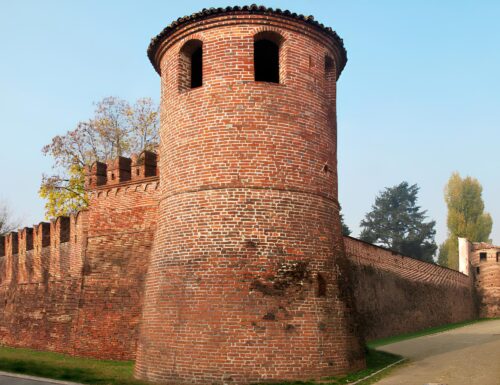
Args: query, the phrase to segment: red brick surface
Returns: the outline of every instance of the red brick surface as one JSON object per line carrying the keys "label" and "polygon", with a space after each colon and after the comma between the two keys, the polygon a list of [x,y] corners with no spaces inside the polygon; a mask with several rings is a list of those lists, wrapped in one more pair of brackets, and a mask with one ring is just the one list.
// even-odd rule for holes
{"label": "red brick surface", "polygon": [[476,318],[477,314],[471,278],[456,271],[400,255],[394,252],[345,236],[344,241],[347,255],[352,264],[354,276],[353,284],[357,310],[360,316],[366,338],[370,340],[416,331],[448,323],[464,321]]}
{"label": "red brick surface", "polygon": [[[470,263],[472,267],[471,273],[474,278],[474,282],[480,304],[480,316],[486,318],[493,318],[500,317],[500,247],[484,243],[473,243]],[[486,253],[486,260],[480,260],[480,253]]]}
{"label": "red brick surface", "polygon": [[26,229],[8,236],[4,257],[0,257],[0,302],[2,309],[0,320],[0,343],[7,345],[57,351],[71,354],[111,359],[131,359],[135,358],[139,322],[142,308],[143,282],[156,226],[158,177],[141,178],[112,188],[114,182],[103,186],[91,194],[89,209],[71,218],[59,218],[51,223],[42,223],[31,230]]}
{"label": "red brick surface", "polygon": [[[344,259],[337,200],[335,94],[335,67],[325,71],[325,57],[335,57],[339,48],[331,38],[305,23],[279,17],[247,14],[217,17],[185,25],[168,38],[161,50],[162,93],[160,162],[161,196],[155,245],[147,275],[143,319],[135,372],[142,379],[180,383],[217,383],[319,377],[353,370],[363,365],[363,355],[351,319],[349,287],[339,280]],[[253,55],[254,36],[264,30],[281,35],[280,62],[280,84],[254,81]],[[179,91],[179,80],[184,78],[179,56],[182,46],[193,39],[203,42],[203,87]],[[318,293],[319,281],[327,283],[323,291]]]}

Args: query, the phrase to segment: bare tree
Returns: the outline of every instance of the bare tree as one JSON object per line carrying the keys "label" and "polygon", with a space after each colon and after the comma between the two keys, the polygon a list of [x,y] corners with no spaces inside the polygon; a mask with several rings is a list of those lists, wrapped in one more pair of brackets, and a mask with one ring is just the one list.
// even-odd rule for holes
{"label": "bare tree", "polygon": [[6,234],[19,228],[21,222],[17,219],[14,219],[10,209],[4,202],[0,202],[0,237]]}

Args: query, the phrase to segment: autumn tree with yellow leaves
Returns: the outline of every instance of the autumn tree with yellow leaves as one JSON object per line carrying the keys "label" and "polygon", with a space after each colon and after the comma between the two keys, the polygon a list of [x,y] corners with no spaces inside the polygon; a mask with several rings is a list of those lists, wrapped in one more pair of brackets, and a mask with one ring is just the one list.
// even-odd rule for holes
{"label": "autumn tree with yellow leaves", "polygon": [[45,208],[47,219],[76,212],[88,206],[88,199],[84,186],[85,167],[98,160],[105,161],[121,156],[129,156],[133,153],[138,153],[144,150],[154,150],[158,144],[159,113],[157,104],[150,98],[139,99],[133,104],[116,97],[107,97],[96,104],[94,116],[87,121],[79,122],[74,130],[69,131],[65,134],[55,136],[50,143],[43,147],[42,151],[44,155],[50,156],[54,159],[53,174],[49,175],[43,175],[39,195],[46,200]]}
{"label": "autumn tree with yellow leaves", "polygon": [[468,176],[462,179],[458,172],[454,172],[450,178],[445,189],[445,200],[448,207],[447,225],[448,227],[448,237],[446,241],[440,245],[438,260],[439,264],[458,270],[458,237],[466,238],[472,242],[488,242],[492,227],[492,219],[490,214],[484,212],[484,203],[482,197],[482,187],[478,180]]}

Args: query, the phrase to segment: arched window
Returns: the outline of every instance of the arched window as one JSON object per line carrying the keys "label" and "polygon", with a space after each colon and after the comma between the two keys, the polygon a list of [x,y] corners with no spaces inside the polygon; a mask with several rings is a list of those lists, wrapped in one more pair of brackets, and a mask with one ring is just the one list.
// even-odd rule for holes
{"label": "arched window", "polygon": [[203,82],[203,70],[202,66],[203,52],[202,42],[198,40],[190,40],[182,47],[180,52],[179,73],[179,88],[181,91],[202,86]]}
{"label": "arched window", "polygon": [[326,55],[324,65],[325,63],[325,76],[329,77],[330,76],[331,76],[335,68],[334,65],[334,61],[330,56]]}
{"label": "arched window", "polygon": [[282,37],[274,32],[261,32],[255,36],[254,43],[254,61],[255,81],[262,81],[267,82],[280,83],[280,48]]}

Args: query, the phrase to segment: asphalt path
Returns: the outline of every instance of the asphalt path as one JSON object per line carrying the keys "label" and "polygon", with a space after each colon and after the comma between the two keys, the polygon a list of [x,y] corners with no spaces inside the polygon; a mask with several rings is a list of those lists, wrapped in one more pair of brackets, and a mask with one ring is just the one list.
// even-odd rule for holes
{"label": "asphalt path", "polygon": [[22,375],[13,374],[2,372],[0,372],[0,385],[81,385],[75,383],[69,382],[46,379],[38,377]]}
{"label": "asphalt path", "polygon": [[421,337],[383,346],[378,349],[388,352],[398,354],[409,359],[408,363],[396,368],[386,377],[375,384],[380,385],[500,385],[500,320],[489,320],[438,334]]}

